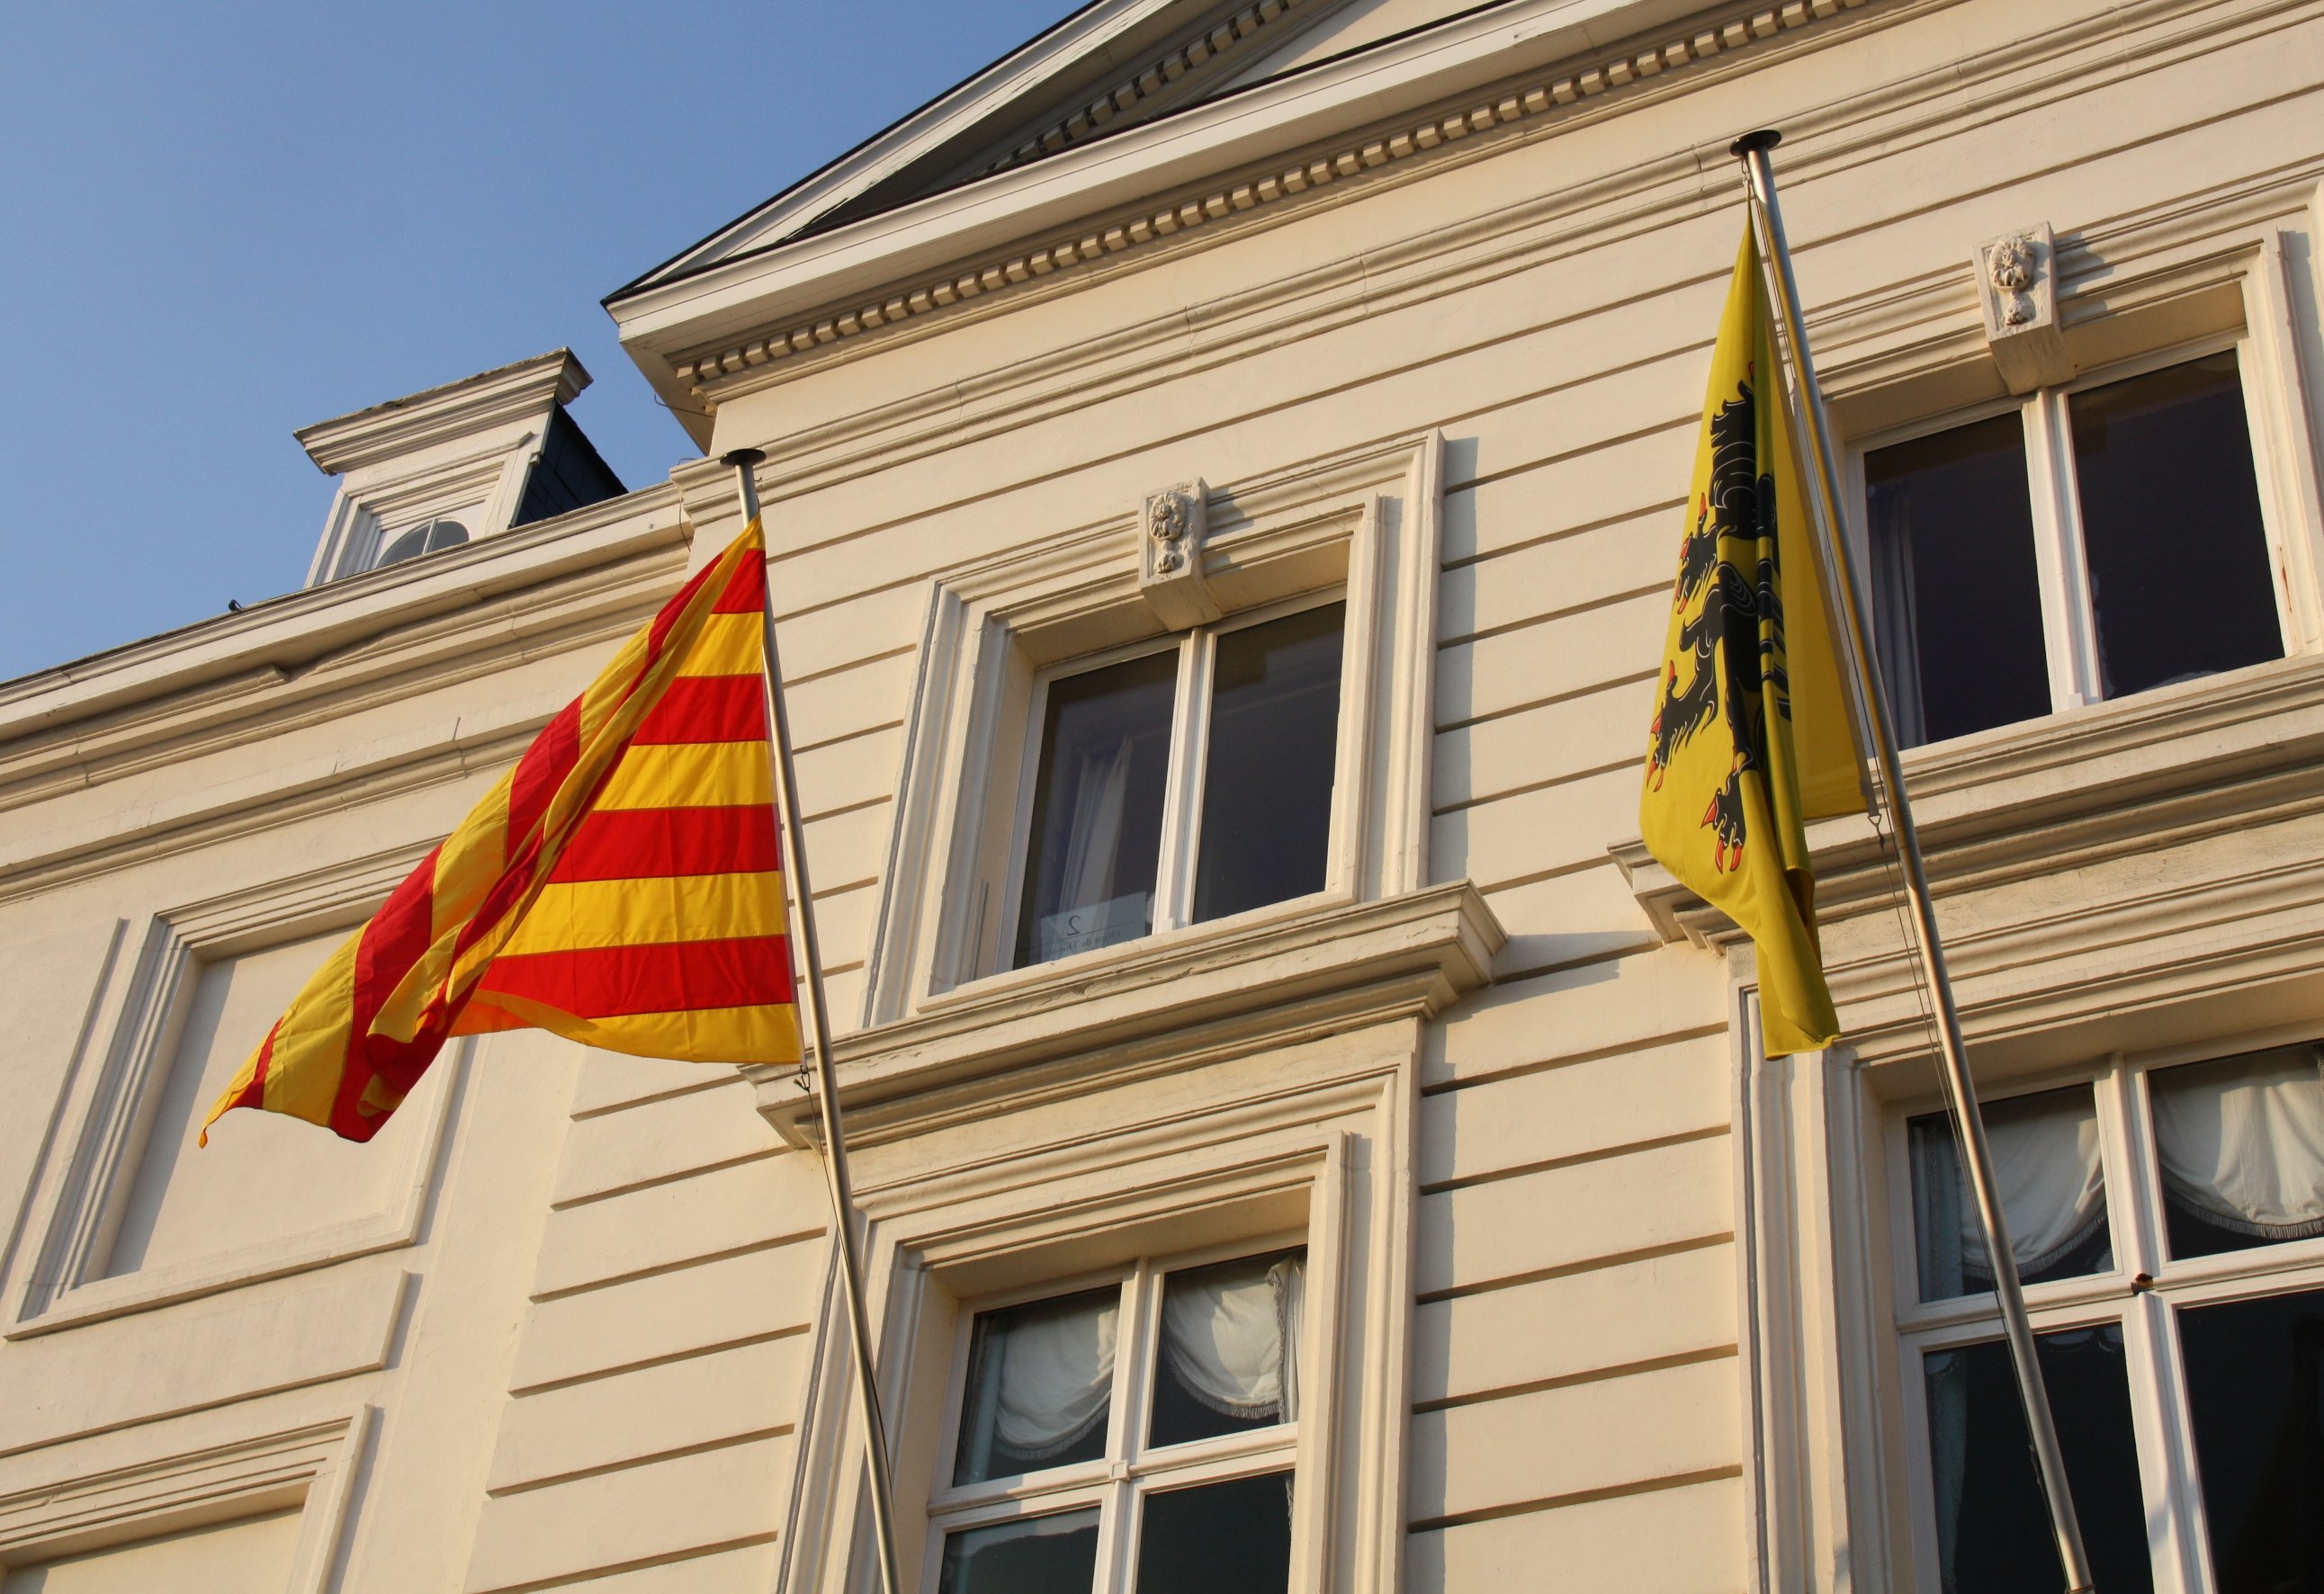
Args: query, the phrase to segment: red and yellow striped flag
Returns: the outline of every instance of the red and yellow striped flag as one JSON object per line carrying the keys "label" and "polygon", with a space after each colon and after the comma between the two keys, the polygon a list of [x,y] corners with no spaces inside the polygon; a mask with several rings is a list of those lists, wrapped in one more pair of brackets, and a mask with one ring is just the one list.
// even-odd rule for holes
{"label": "red and yellow striped flag", "polygon": [[580,696],[550,721],[512,769],[311,978],[210,1112],[203,1129],[230,1109],[251,1106],[301,1118],[357,1142],[371,1139],[452,1036],[530,1027],[630,1055],[714,1063],[792,1062],[800,1058],[772,791],[763,677],[764,545],[758,522],[692,578]]}

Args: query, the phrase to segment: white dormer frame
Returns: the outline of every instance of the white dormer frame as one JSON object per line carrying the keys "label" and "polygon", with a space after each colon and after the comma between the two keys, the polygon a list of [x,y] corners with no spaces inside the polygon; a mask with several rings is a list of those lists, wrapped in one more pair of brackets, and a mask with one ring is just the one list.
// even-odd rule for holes
{"label": "white dormer frame", "polygon": [[569,350],[561,349],[303,428],[294,434],[320,470],[343,478],[306,580],[309,586],[369,569],[387,537],[445,515],[459,520],[473,541],[507,530],[515,518],[530,469],[540,455],[554,410],[586,389],[592,378]]}

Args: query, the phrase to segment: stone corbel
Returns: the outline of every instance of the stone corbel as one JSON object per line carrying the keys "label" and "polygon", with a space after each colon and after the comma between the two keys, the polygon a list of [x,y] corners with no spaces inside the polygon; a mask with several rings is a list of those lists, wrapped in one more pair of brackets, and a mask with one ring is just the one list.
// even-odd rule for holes
{"label": "stone corbel", "polygon": [[2070,380],[2078,369],[2068,350],[2057,313],[2054,237],[2047,222],[1993,238],[1979,246],[1972,260],[1988,345],[2008,391],[2020,395]]}
{"label": "stone corbel", "polygon": [[1203,574],[1203,554],[1207,534],[1207,487],[1200,478],[1173,485],[1145,499],[1140,517],[1139,585],[1141,595],[1167,628],[1181,630],[1221,618],[1222,612],[1210,592]]}

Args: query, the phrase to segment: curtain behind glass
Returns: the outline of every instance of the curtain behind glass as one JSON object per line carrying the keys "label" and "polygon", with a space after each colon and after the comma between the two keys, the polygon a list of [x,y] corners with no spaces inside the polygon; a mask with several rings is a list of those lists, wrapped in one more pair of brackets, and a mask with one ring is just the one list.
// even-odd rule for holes
{"label": "curtain behind glass", "polygon": [[1150,934],[1178,661],[1174,649],[1054,680],[1047,687],[1013,964],[1025,967]]}
{"label": "curtain behind glass", "polygon": [[1104,1452],[1113,1380],[1120,1291],[1108,1289],[978,1315],[975,1322],[954,1484],[962,1485],[1097,1457]]}
{"label": "curtain behind glass", "polygon": [[2324,1235],[2324,1047],[2302,1045],[2154,1072],[2149,1078],[2154,1131],[2167,1200],[2218,1235],[2191,1236],[2181,1224],[2173,1224],[2173,1253],[2181,1256]]}
{"label": "curtain behind glass", "polygon": [[[1160,1445],[1296,1419],[1297,1408],[1296,1350],[1304,1320],[1304,1255],[1259,1257],[1170,1275],[1166,1283],[1162,1313],[1161,1359],[1150,1440]],[[1171,1398],[1176,1394],[1189,1397],[1193,1411]]]}
{"label": "curtain behind glass", "polygon": [[[2089,1086],[2076,1087],[1987,1104],[1982,1113],[2015,1258],[2024,1283],[2099,1271],[2109,1266],[2104,1181],[2093,1096]],[[1909,1127],[1922,1300],[1944,1299],[1991,1288],[1991,1270],[1950,1118],[1941,1112],[1914,1119]]]}

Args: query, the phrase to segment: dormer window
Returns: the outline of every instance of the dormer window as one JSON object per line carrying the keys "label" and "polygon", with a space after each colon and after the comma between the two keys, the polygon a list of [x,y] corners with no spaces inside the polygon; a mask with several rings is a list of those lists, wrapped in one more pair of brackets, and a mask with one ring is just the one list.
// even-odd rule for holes
{"label": "dormer window", "polygon": [[438,518],[389,537],[373,567],[382,568],[466,542],[470,533],[459,521],[448,518]]}

